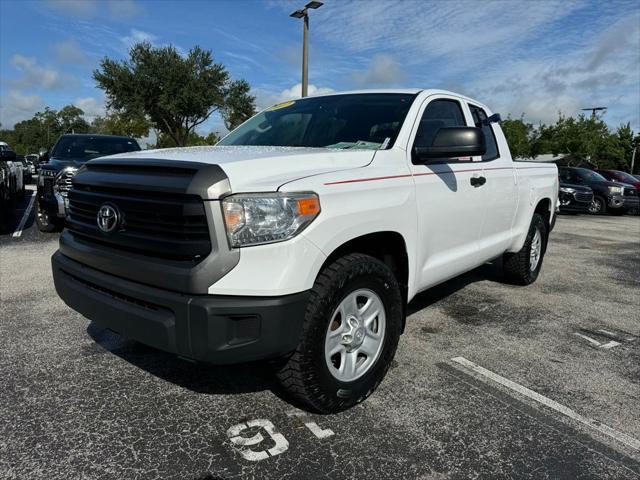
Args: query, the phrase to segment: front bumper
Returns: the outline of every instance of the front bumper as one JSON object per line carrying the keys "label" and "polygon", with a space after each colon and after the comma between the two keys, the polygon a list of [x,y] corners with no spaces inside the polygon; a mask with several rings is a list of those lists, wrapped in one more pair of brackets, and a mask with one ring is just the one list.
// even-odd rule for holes
{"label": "front bumper", "polygon": [[38,199],[38,203],[41,210],[46,210],[51,215],[60,218],[66,217],[67,209],[67,200],[59,193],[54,190],[52,182],[50,183],[39,182],[37,187]]}
{"label": "front bumper", "polygon": [[640,207],[640,198],[637,196],[630,196],[625,195],[624,197],[624,201],[623,205],[625,209],[639,209]]}
{"label": "front bumper", "polygon": [[236,363],[277,357],[292,351],[297,347],[301,333],[303,319],[310,292],[274,297],[224,296],[220,295],[186,295],[133,282],[91,268],[56,252],[52,258],[53,275],[56,290],[66,304],[97,324],[153,347],[198,361],[216,364]]}

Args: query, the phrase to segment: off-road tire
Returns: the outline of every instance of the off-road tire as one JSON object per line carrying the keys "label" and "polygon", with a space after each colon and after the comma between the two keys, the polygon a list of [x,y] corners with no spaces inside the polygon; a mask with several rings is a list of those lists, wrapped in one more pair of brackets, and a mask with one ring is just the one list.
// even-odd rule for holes
{"label": "off-road tire", "polygon": [[[528,285],[533,283],[537,279],[543,262],[548,240],[548,229],[547,224],[542,216],[538,213],[534,213],[525,242],[521,250],[515,253],[505,253],[503,257],[503,268],[506,280],[510,283],[520,285]],[[532,241],[534,237],[536,229],[539,229],[542,242],[542,247],[539,260],[535,269],[531,271],[531,261],[530,257]]]}
{"label": "off-road tire", "polygon": [[[343,411],[366,399],[379,385],[388,371],[395,353],[401,332],[403,320],[403,303],[400,285],[389,267],[375,258],[364,254],[354,253],[337,259],[320,272],[311,291],[309,302],[306,310],[300,342],[297,348],[281,365],[276,373],[281,384],[288,393],[313,411],[328,413]],[[340,302],[350,293],[364,287],[375,292],[381,299],[385,309],[386,325],[384,342],[379,357],[364,375],[351,382],[341,382],[332,375],[327,366],[324,352],[325,338],[331,317]]]}

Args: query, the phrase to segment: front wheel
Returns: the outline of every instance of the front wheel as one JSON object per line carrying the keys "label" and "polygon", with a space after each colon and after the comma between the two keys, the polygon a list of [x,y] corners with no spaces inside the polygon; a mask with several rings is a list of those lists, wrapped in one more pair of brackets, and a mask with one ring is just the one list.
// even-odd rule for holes
{"label": "front wheel", "polygon": [[503,266],[505,275],[510,282],[521,285],[528,285],[535,282],[539,274],[546,249],[548,234],[547,224],[540,214],[534,213],[525,242],[521,250],[515,253],[506,253],[503,258]]}
{"label": "front wheel", "polygon": [[38,229],[42,232],[49,233],[58,232],[62,230],[63,226],[63,222],[59,219],[50,214],[50,212],[40,206],[39,202],[37,202],[36,218],[36,222]]}
{"label": "front wheel", "polygon": [[293,396],[314,410],[325,413],[338,412],[349,408],[366,399],[378,386],[388,371],[395,353],[402,327],[403,315],[403,302],[400,287],[392,271],[382,262],[370,256],[362,254],[349,254],[337,260],[322,270],[313,287],[303,323],[303,330],[299,346],[276,373],[284,388]]}
{"label": "front wheel", "polygon": [[602,215],[607,212],[606,201],[603,197],[599,196],[594,196],[591,204],[589,207],[589,213],[597,215]]}

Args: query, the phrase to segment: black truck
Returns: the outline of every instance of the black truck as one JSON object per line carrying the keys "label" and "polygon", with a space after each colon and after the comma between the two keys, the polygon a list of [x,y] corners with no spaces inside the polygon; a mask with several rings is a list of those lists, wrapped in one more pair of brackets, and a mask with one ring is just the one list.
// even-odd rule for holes
{"label": "black truck", "polygon": [[633,207],[637,208],[638,196],[632,196],[628,193],[635,187],[622,183],[608,180],[598,173],[592,170],[586,168],[570,167],[559,167],[559,175],[561,183],[572,184],[590,187],[593,191],[593,200],[589,209],[590,213],[595,214],[604,214],[608,212],[614,214],[623,214]]}
{"label": "black truck", "polygon": [[40,231],[47,232],[59,231],[63,228],[67,207],[67,194],[71,187],[73,177],[81,166],[87,161],[95,158],[124,152],[139,151],[140,147],[136,140],[130,137],[105,135],[85,134],[65,134],[58,139],[50,154],[45,153],[42,159],[48,163],[40,163],[37,191],[37,203],[36,222]]}

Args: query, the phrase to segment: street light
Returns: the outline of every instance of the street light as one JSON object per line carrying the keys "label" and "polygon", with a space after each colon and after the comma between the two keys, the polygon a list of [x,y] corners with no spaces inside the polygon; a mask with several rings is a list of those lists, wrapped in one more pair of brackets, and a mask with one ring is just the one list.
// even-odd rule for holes
{"label": "street light", "polygon": [[592,117],[596,117],[596,112],[601,111],[606,111],[607,107],[592,107],[588,108],[584,108],[580,110],[587,111],[591,111],[592,113]]}
{"label": "street light", "polygon": [[303,45],[302,68],[302,97],[306,97],[308,93],[308,36],[309,24],[308,9],[316,9],[322,6],[323,2],[313,0],[306,4],[304,9],[300,9],[295,11],[290,14],[291,17],[304,20],[303,25]]}

